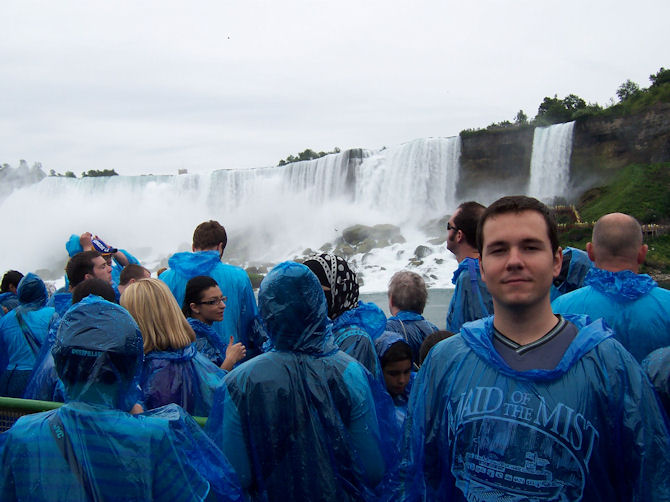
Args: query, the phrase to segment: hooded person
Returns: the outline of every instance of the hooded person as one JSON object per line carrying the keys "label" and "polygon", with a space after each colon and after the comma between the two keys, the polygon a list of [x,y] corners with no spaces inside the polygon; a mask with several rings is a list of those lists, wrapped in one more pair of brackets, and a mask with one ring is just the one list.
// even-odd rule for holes
{"label": "hooded person", "polygon": [[380,390],[362,365],[338,349],[333,340],[326,302],[317,278],[303,265],[293,262],[283,262],[270,271],[261,284],[259,294],[259,309],[274,348],[237,367],[226,376],[223,387],[218,391],[205,429],[230,460],[251,500],[323,500],[327,501],[370,500],[387,467],[394,460],[388,432],[395,422],[389,399],[388,408],[376,407],[373,393]]}
{"label": "hooded person", "polygon": [[[209,476],[220,491],[226,482],[232,499],[240,497],[234,474],[211,442],[202,441],[203,437],[187,434],[194,429],[187,416],[176,407],[162,410],[163,416],[133,416],[126,412],[134,403],[143,360],[142,338],[137,325],[129,314],[119,306],[92,296],[69,309],[62,320],[53,350],[57,371],[65,386],[67,404],[56,410],[22,416],[5,435],[0,455],[4,467],[0,476],[0,497],[3,501],[174,500],[204,500],[210,492]],[[206,455],[209,462],[219,461],[203,472],[204,463],[197,460]]]}
{"label": "hooded person", "polygon": [[386,325],[386,315],[376,304],[359,301],[359,288],[355,272],[350,269],[347,261],[336,255],[324,253],[307,259],[304,263],[317,277],[325,295],[328,307],[328,317],[333,321],[333,335],[335,342],[339,348],[359,361],[381,382],[383,381],[380,364],[374,346],[374,340],[384,332]]}
{"label": "hooded person", "polygon": [[46,306],[48,294],[45,284],[37,275],[29,272],[19,283],[17,290],[19,305],[0,319],[0,351],[7,357],[6,366],[0,380],[0,395],[12,397],[22,397],[36,362],[36,358],[46,338],[49,327],[54,320],[55,309]]}

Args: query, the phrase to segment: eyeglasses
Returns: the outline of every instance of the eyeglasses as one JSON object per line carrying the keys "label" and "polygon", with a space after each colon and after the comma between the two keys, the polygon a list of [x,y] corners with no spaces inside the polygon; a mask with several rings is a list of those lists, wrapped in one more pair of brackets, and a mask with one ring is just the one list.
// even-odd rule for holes
{"label": "eyeglasses", "polygon": [[447,225],[447,230],[453,230],[457,231],[458,229],[458,228],[450,224],[452,223],[448,222]]}
{"label": "eyeglasses", "polygon": [[214,306],[214,305],[218,305],[220,303],[224,303],[224,305],[227,301],[227,298],[228,297],[224,296],[219,298],[205,301],[197,302],[199,304],[204,304]]}

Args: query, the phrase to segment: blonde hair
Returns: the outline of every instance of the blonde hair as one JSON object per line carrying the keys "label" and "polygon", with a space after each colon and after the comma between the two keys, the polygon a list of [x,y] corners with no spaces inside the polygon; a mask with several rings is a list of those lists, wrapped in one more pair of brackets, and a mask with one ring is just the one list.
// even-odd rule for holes
{"label": "blonde hair", "polygon": [[146,278],[130,284],[121,295],[120,304],[130,313],[137,323],[142,334],[145,354],[155,350],[159,351],[182,348],[195,341],[195,334],[183,314],[170,290],[164,282],[158,279]]}

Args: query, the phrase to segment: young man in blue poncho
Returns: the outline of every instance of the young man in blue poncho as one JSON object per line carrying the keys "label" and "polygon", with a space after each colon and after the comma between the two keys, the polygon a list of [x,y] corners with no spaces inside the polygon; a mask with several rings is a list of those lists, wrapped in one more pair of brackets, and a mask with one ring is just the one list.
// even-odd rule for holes
{"label": "young man in blue poncho", "polygon": [[236,476],[222,454],[200,430],[199,426],[177,405],[160,408],[152,414],[133,416],[127,412],[136,401],[137,387],[143,359],[143,341],[137,325],[123,308],[94,296],[90,296],[68,310],[62,320],[53,350],[57,370],[66,390],[66,404],[59,409],[22,417],[1,438],[0,457],[3,468],[0,477],[0,499],[4,501],[81,501],[92,500],[123,501],[132,500],[197,501],[216,496],[218,500],[240,500],[241,494]]}
{"label": "young man in blue poncho", "polygon": [[417,468],[405,487],[407,499],[446,500],[667,500],[670,496],[670,463],[667,457],[670,441],[666,420],[652,389],[639,364],[612,336],[601,320],[591,323],[586,316],[557,316],[551,310],[550,287],[561,266],[562,253],[558,244],[556,223],[546,206],[531,197],[504,197],[491,205],[482,216],[478,229],[482,276],[493,298],[494,316],[465,324],[460,333],[438,344],[430,352],[415,381],[410,404],[411,436],[410,463]]}
{"label": "young man in blue poncho", "polygon": [[670,291],[659,287],[649,275],[638,273],[640,265],[644,262],[648,247],[643,242],[643,234],[639,223],[631,216],[619,212],[602,216],[596,223],[593,230],[592,241],[587,244],[587,252],[596,265],[588,273],[584,287],[555,299],[552,304],[553,310],[558,313],[586,314],[593,318],[603,318],[612,329],[617,340],[640,362],[651,352],[658,348],[670,345]]}
{"label": "young man in blue poncho", "polygon": [[446,317],[446,330],[456,333],[460,330],[463,323],[486,317],[492,313],[491,297],[484,283],[481,279],[479,261],[479,252],[476,246],[476,232],[478,220],[486,207],[478,203],[472,201],[461,204],[450,218],[447,225],[447,247],[455,256],[459,264],[452,278],[452,282],[455,286]]}
{"label": "young man in blue poncho", "polygon": [[223,320],[212,323],[212,327],[219,335],[222,340],[228,341],[232,335],[235,342],[240,342],[247,348],[247,359],[261,353],[265,338],[255,321],[258,311],[250,280],[245,271],[238,267],[221,262],[227,242],[227,235],[224,227],[213,219],[197,226],[193,234],[192,252],[181,252],[173,254],[168,262],[170,268],[158,277],[167,284],[179,305],[183,305],[186,284],[191,278],[202,275],[212,277],[217,283],[226,299],[226,314]]}
{"label": "young man in blue poncho", "polygon": [[4,275],[0,284],[0,318],[18,305],[18,299],[16,293],[19,282],[23,278],[23,274],[15,270],[10,270]]}
{"label": "young man in blue poncho", "polygon": [[[375,402],[375,384],[370,374],[356,360],[339,350],[333,341],[325,297],[316,276],[305,266],[291,261],[278,264],[264,279],[259,290],[259,307],[274,349],[238,366],[225,377],[223,387],[217,392],[206,430],[232,463],[251,500],[290,501],[325,501],[372,500],[373,491],[392,459],[389,441],[396,426],[390,400]],[[385,401],[389,408],[380,407]]]}

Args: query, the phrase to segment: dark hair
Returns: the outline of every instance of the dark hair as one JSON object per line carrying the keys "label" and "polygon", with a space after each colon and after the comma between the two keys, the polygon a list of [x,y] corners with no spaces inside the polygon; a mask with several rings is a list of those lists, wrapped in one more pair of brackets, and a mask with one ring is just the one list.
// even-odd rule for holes
{"label": "dark hair", "polygon": [[130,281],[132,279],[138,280],[146,278],[146,273],[150,273],[146,268],[140,265],[136,264],[127,264],[122,270],[120,274],[119,281],[119,285],[127,285]]}
{"label": "dark hair", "polygon": [[225,249],[227,242],[227,235],[224,227],[214,220],[209,220],[198,225],[195,230],[193,236],[193,248],[202,250],[217,247],[219,243],[223,243],[223,248]]}
{"label": "dark hair", "polygon": [[86,274],[93,275],[94,266],[93,261],[94,258],[103,256],[98,251],[92,250],[78,253],[71,257],[66,266],[66,274],[71,287],[74,288],[86,279]]}
{"label": "dark hair", "polygon": [[182,311],[185,317],[192,317],[192,312],[190,306],[191,303],[198,303],[201,299],[201,293],[205,290],[218,285],[218,283],[212,278],[208,276],[196,276],[189,280],[186,285],[184,298],[182,306]]}
{"label": "dark hair", "polygon": [[420,347],[419,354],[419,366],[422,365],[430,350],[439,342],[454,335],[454,333],[449,331],[444,330],[440,330],[432,333],[427,336],[422,343]]}
{"label": "dark hair", "polygon": [[477,228],[479,220],[486,208],[486,207],[481,204],[474,201],[470,201],[460,204],[453,218],[454,226],[459,230],[461,230],[468,245],[475,248],[477,244]]}
{"label": "dark hair", "polygon": [[382,368],[391,363],[407,360],[412,361],[412,352],[410,346],[403,340],[398,340],[391,345],[381,358],[380,361]]}
{"label": "dark hair", "polygon": [[425,282],[421,276],[414,272],[404,270],[398,272],[393,275],[389,283],[388,294],[394,306],[403,311],[409,311],[422,314],[426,304],[428,294]]}
{"label": "dark hair", "polygon": [[97,278],[90,278],[83,281],[74,288],[72,292],[72,304],[75,304],[91,294],[99,296],[108,301],[114,303],[116,302],[116,297],[114,289],[107,281]]}
{"label": "dark hair", "polygon": [[15,270],[11,270],[6,272],[3,277],[0,286],[0,292],[2,293],[9,292],[10,285],[17,287],[24,275],[20,272]]}
{"label": "dark hair", "polygon": [[553,254],[557,251],[559,246],[557,225],[552,211],[544,204],[535,198],[524,196],[507,196],[499,199],[493,203],[485,210],[480,219],[477,229],[477,248],[481,256],[483,248],[483,229],[485,221],[489,218],[497,215],[511,213],[519,213],[525,211],[534,211],[542,215],[546,223],[548,236]]}

